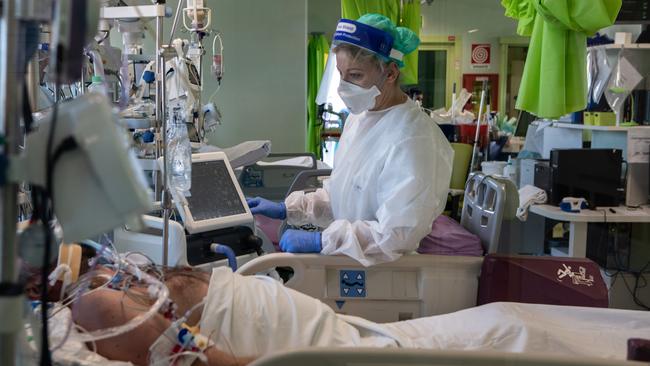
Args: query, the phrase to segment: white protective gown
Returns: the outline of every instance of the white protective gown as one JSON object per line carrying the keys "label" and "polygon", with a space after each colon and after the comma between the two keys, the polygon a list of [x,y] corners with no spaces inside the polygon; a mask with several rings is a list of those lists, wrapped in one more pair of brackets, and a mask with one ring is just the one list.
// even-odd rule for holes
{"label": "white protective gown", "polygon": [[628,338],[648,338],[650,334],[650,316],[648,312],[611,309],[541,305],[517,303],[493,303],[448,314],[387,324],[379,324],[357,317],[338,314],[322,302],[291,289],[268,277],[235,275],[227,267],[213,269],[213,271],[200,324],[201,333],[211,338],[217,349],[239,357],[255,357],[307,347],[391,347],[442,350],[473,350],[536,353],[581,357],[593,357],[625,360]]}
{"label": "white protective gown", "polygon": [[442,213],[447,199],[453,161],[453,149],[437,126],[412,100],[382,111],[366,112],[348,117],[335,157],[335,165],[330,179],[325,182],[324,188],[312,193],[294,192],[285,200],[288,223],[295,226],[312,224],[325,229],[322,234],[322,254],[330,255],[341,254],[354,258],[366,266],[396,260],[403,254],[414,251],[422,238],[430,232],[433,220]]}

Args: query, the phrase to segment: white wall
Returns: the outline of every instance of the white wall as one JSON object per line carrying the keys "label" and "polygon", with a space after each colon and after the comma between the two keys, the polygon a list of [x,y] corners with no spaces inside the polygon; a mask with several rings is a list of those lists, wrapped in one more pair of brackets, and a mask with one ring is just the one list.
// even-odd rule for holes
{"label": "white wall", "polygon": [[334,31],[338,22],[341,17],[341,0],[307,0],[308,6],[308,32],[323,32],[328,40],[331,40]]}
{"label": "white wall", "polygon": [[[433,36],[456,36],[462,38],[461,73],[499,73],[499,37],[505,37],[516,36],[517,23],[512,19],[505,17],[503,8],[500,0],[435,0],[430,6],[422,5],[421,11],[423,24],[421,34]],[[472,69],[471,64],[471,45],[486,43],[491,43],[491,63],[489,67],[484,69]],[[473,33],[468,33],[468,30],[479,29]]]}
{"label": "white wall", "polygon": [[[224,148],[247,140],[271,139],[273,152],[305,152],[306,121],[307,27],[307,0],[207,0],[205,5],[212,9],[212,27],[222,32],[224,44],[224,76],[221,89],[214,98],[223,115],[223,125],[214,133],[208,136],[210,143]],[[204,80],[203,103],[211,96],[217,87],[216,80],[206,74]],[[204,45],[207,51],[203,70],[210,71],[212,37],[208,37]],[[145,47],[150,53],[154,47],[155,24],[151,22],[151,33],[146,36]],[[168,42],[173,18],[165,20],[164,41]],[[117,46],[121,44],[120,34],[115,29],[111,38],[113,45]],[[167,0],[167,6],[175,10],[178,0]],[[176,37],[189,38],[188,32],[176,31]]]}
{"label": "white wall", "polygon": [[[305,152],[306,121],[307,27],[307,4],[305,0],[208,0],[213,12],[213,23],[224,35],[224,78],[222,87],[216,97],[216,101],[223,114],[225,124],[209,139],[217,146],[228,146],[250,139],[271,139],[273,152]],[[210,96],[216,87],[216,82],[210,80],[206,82],[204,95]],[[206,60],[206,67],[210,66],[210,60]]]}

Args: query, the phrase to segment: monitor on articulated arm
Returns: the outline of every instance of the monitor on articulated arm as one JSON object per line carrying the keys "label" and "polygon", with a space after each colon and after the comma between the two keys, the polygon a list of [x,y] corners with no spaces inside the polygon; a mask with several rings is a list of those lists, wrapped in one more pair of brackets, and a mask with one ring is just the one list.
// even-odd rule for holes
{"label": "monitor on articulated arm", "polygon": [[[53,142],[53,175],[52,194],[55,214],[63,229],[63,235],[66,242],[80,241],[111,230],[126,223],[136,223],[141,215],[149,211],[151,207],[150,196],[143,173],[138,167],[136,159],[129,147],[126,135],[118,124],[105,97],[94,93],[88,93],[79,98],[60,104],[57,116],[57,125]],[[26,154],[11,163],[12,178],[17,181],[26,181],[44,187],[46,179],[46,148],[51,118],[49,114],[34,133],[28,135]]]}

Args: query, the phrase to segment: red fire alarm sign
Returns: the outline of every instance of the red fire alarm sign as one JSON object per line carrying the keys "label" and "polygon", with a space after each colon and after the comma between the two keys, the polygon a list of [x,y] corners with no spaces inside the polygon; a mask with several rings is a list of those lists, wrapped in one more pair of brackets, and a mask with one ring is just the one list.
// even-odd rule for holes
{"label": "red fire alarm sign", "polygon": [[472,44],[471,49],[471,65],[490,65],[491,48],[491,44]]}

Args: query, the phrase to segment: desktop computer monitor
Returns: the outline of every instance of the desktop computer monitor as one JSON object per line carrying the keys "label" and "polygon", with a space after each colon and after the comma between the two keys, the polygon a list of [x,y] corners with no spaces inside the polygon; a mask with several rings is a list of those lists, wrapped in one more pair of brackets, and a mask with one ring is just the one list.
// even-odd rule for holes
{"label": "desktop computer monitor", "polygon": [[520,137],[526,137],[527,132],[528,128],[533,121],[537,120],[537,117],[530,113],[525,111],[520,111],[517,120],[517,125],[515,131],[515,136]]}
{"label": "desktop computer monitor", "polygon": [[618,206],[624,197],[622,183],[622,150],[612,149],[556,149],[551,151],[550,160],[551,190],[549,200],[551,204],[558,204],[565,197],[585,198],[591,208],[602,206]]}

